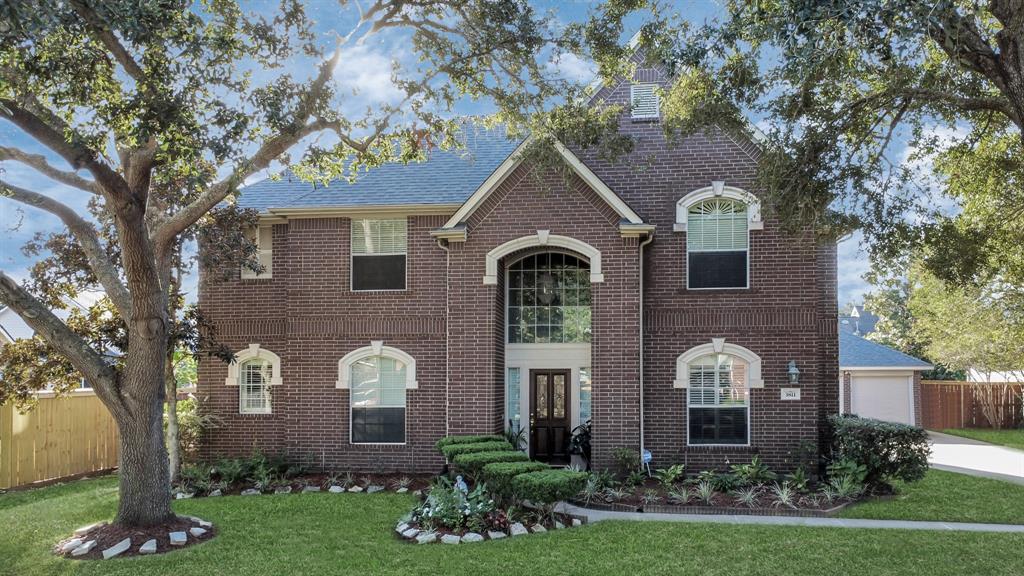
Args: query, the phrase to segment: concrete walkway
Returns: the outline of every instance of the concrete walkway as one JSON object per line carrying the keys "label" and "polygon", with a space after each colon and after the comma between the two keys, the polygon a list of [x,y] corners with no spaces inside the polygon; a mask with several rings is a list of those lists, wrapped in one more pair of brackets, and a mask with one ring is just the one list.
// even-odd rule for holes
{"label": "concrete walkway", "polygon": [[930,431],[928,432],[932,445],[932,455],[929,461],[934,468],[977,476],[986,477],[1020,484],[1024,484],[1024,451],[991,444],[971,439]]}
{"label": "concrete walkway", "polygon": [[558,511],[587,518],[588,523],[606,520],[626,520],[759,525],[885,529],[954,531],[1016,533],[1024,533],[1024,525],[915,521],[799,517],[777,516],[729,515],[675,514],[601,511],[582,508],[562,503],[557,506]]}

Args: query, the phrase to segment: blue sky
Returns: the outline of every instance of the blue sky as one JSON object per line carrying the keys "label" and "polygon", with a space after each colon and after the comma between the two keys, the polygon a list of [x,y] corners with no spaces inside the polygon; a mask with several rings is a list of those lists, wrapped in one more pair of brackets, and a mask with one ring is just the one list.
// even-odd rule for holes
{"label": "blue sky", "polygon": [[[378,102],[396,102],[402,95],[391,81],[391,61],[407,66],[412,64],[412,56],[402,34],[392,33],[377,36],[361,46],[355,46],[345,51],[335,76],[341,94],[347,94],[341,109],[346,112],[358,112]],[[25,278],[33,261],[22,254],[21,246],[36,234],[62,230],[64,225],[54,216],[0,197],[0,267],[9,275],[19,280]],[[0,175],[11,183],[52,196],[85,214],[87,194],[51,181],[19,163],[0,161]],[[859,302],[867,286],[861,276],[868,270],[867,258],[859,246],[859,234],[839,245],[839,303]],[[340,13],[334,0],[320,0],[308,3],[307,11],[317,22],[316,32],[327,41],[334,31],[346,31],[355,20],[352,13]],[[0,120],[0,144],[47,156],[51,163],[66,168],[61,160],[7,122]],[[536,2],[538,8],[552,13],[560,23],[582,20],[595,3],[576,1],[572,2]],[[701,22],[721,12],[720,4],[709,0],[676,2],[680,15],[694,22]],[[564,76],[586,83],[593,79],[593,68],[589,63],[569,56],[553,66]],[[247,2],[246,7],[258,10],[272,10],[278,3],[272,2]],[[478,113],[481,105],[467,102],[457,110],[463,113]],[[630,37],[639,25],[641,19],[635,18],[627,27],[625,38]],[[309,62],[296,62],[297,66],[311,67]],[[195,278],[189,284],[194,295]]]}

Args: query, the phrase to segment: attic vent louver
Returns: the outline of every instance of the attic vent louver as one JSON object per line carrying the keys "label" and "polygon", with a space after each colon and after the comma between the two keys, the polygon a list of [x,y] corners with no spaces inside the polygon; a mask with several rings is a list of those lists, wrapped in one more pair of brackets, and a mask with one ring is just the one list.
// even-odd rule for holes
{"label": "attic vent louver", "polygon": [[633,84],[631,87],[631,117],[635,119],[655,119],[659,117],[659,99],[656,90],[656,84]]}

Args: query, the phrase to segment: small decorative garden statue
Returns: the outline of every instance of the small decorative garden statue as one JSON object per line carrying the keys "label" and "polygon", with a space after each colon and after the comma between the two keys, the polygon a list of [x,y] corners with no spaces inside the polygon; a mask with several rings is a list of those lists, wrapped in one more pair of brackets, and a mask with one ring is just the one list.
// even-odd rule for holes
{"label": "small decorative garden statue", "polygon": [[456,475],[455,487],[464,494],[468,494],[468,487],[466,483],[461,475]]}

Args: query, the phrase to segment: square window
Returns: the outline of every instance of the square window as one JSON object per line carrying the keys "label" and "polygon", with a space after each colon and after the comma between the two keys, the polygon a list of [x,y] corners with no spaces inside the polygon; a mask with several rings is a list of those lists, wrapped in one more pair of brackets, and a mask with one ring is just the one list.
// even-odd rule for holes
{"label": "square window", "polygon": [[406,219],[386,220],[355,219],[351,220],[351,286],[353,291],[402,290],[406,289],[407,245],[407,223]]}

